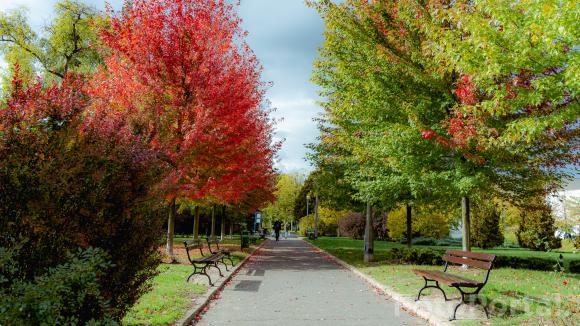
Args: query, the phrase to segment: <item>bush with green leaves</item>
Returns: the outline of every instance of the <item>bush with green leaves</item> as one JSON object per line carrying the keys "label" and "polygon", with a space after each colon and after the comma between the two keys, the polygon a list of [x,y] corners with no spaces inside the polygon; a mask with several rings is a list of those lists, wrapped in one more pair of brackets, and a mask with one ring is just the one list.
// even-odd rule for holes
{"label": "bush with green leaves", "polygon": [[486,249],[495,247],[503,244],[504,240],[503,232],[500,227],[500,212],[491,200],[481,199],[473,203],[472,208],[472,213],[471,226],[470,230],[471,234],[472,245]]}
{"label": "bush with green leaves", "polygon": [[520,223],[516,235],[519,243],[521,247],[537,250],[545,251],[553,249],[557,249],[561,247],[561,240],[556,237],[555,234],[556,229],[554,225],[555,221],[550,209],[544,205],[544,207],[522,210]]}
{"label": "bush with green leaves", "polygon": [[28,267],[21,265],[14,259],[27,243],[23,245],[10,248],[0,247],[0,321],[0,325],[116,325],[111,307],[102,292],[99,281],[105,274],[112,267],[103,251],[98,249],[79,250],[74,254],[68,254],[61,264],[52,267],[40,274],[33,280],[27,280],[22,277],[28,273],[24,270]]}

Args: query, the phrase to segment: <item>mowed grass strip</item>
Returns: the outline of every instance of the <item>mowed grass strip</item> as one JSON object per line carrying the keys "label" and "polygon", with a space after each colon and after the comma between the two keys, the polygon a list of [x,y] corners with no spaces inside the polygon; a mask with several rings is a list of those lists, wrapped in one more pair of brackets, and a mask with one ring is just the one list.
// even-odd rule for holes
{"label": "mowed grass strip", "polygon": [[203,294],[208,288],[206,285],[193,283],[186,283],[185,280],[192,271],[192,266],[174,264],[163,264],[159,266],[159,274],[152,281],[152,287],[151,291],[141,297],[137,303],[129,312],[123,320],[123,325],[169,325],[181,318],[191,304],[192,299],[196,296]]}
{"label": "mowed grass strip", "polygon": [[[184,316],[188,309],[192,308],[192,300],[197,296],[204,294],[208,289],[207,283],[201,284],[185,281],[193,270],[188,260],[183,245],[174,247],[175,258],[180,264],[161,264],[158,268],[159,274],[151,281],[152,287],[150,291],[139,299],[122,321],[123,325],[171,325]],[[232,259],[236,267],[250,252],[254,251],[261,242],[260,240],[256,245],[252,245],[246,252],[236,251],[240,249],[239,245],[224,244],[223,248],[229,248],[232,252]],[[192,260],[202,256],[197,249],[191,253]],[[206,246],[203,253],[209,253]],[[229,268],[230,262],[226,260]],[[220,268],[224,268],[220,263]],[[159,251],[163,251],[162,247]]]}
{"label": "mowed grass strip", "polygon": [[[462,325],[478,325],[482,324],[503,325],[580,325],[580,275],[570,273],[537,271],[521,269],[499,268],[492,270],[488,283],[482,291],[482,295],[486,298],[491,307],[491,321],[457,321]],[[375,257],[377,262],[369,264],[363,263],[362,241],[342,238],[322,238],[310,242],[352,265],[381,283],[404,295],[414,297],[424,283],[423,279],[411,272],[413,268],[442,270],[442,266],[393,265],[385,261],[389,249],[402,246],[396,243],[379,241],[375,241]],[[451,272],[475,279],[484,278],[482,271],[472,270],[464,271],[458,268],[453,268]],[[536,254],[545,256],[553,253],[535,252],[522,249],[506,250],[512,254],[529,255]],[[453,288],[443,286],[449,297],[458,297],[458,291]],[[426,290],[423,292],[444,299],[438,291]],[[486,252],[495,252],[495,250],[486,250]],[[457,315],[461,316],[461,307]],[[432,247],[441,249],[446,247]]]}
{"label": "mowed grass strip", "polygon": [[[580,254],[569,251],[558,250],[549,252],[535,251],[523,248],[504,248],[500,247],[489,249],[471,248],[475,252],[492,253],[501,256],[526,257],[549,258],[556,261],[561,254],[566,261],[576,260],[580,260]],[[321,237],[312,243],[323,249],[330,251],[340,251],[348,255],[352,253],[363,255],[362,250],[364,244],[362,240],[358,240],[342,237]],[[374,241],[374,247],[376,260],[381,260],[381,252],[385,252],[393,248],[406,248],[405,244],[387,241]],[[429,248],[437,250],[454,249],[462,249],[458,246],[437,246],[413,245],[413,248]],[[359,259],[354,259],[352,263],[356,263]]]}

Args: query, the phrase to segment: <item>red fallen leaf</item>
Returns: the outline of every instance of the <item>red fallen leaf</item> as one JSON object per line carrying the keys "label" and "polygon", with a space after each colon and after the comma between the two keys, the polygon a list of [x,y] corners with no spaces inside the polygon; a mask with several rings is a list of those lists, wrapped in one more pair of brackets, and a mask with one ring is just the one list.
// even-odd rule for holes
{"label": "red fallen leaf", "polygon": [[564,279],[563,284],[564,286],[568,286],[568,282],[565,280]]}

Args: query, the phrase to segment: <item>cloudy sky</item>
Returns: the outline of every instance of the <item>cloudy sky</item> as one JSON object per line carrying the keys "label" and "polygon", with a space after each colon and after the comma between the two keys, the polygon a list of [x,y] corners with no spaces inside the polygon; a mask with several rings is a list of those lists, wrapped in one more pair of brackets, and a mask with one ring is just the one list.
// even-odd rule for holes
{"label": "cloudy sky", "polygon": [[[285,139],[277,167],[284,172],[304,172],[312,169],[304,158],[306,151],[304,145],[314,141],[318,133],[315,124],[312,120],[320,110],[315,104],[317,100],[316,89],[309,81],[313,61],[316,56],[316,50],[322,43],[323,24],[316,12],[304,5],[304,0],[242,0],[239,13],[244,22],[242,27],[249,32],[248,42],[264,66],[263,80],[274,84],[268,93],[268,98],[277,110],[273,115],[278,119],[283,119],[277,123],[277,137]],[[50,21],[53,5],[58,0],[0,0],[0,11],[23,6],[28,7],[31,25],[38,29]],[[83,0],[99,9],[104,9],[104,0]],[[110,0],[109,3],[116,9],[120,8],[122,0]]]}

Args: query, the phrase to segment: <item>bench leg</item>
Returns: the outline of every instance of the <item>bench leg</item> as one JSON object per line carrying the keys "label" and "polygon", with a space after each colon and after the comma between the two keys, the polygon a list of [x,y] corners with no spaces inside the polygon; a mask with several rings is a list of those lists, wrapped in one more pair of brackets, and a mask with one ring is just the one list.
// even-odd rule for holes
{"label": "bench leg", "polygon": [[464,292],[460,290],[461,294],[461,298],[458,304],[457,304],[454,309],[453,316],[448,320],[451,321],[452,321],[456,319],[456,314],[459,307],[464,304],[464,296],[465,296]]}
{"label": "bench leg", "polygon": [[218,262],[222,264],[223,264],[226,270],[226,271],[230,271],[229,270],[224,258],[223,258]]}
{"label": "bench leg", "polygon": [[219,272],[220,277],[223,277],[224,276],[221,271],[222,270],[218,267],[217,263],[219,262],[216,262],[212,264],[209,266],[215,267]]}
{"label": "bench leg", "polygon": [[[194,272],[189,275],[187,279],[187,282],[189,282],[191,278],[192,277],[197,274],[200,275],[204,275],[208,278],[210,287],[211,286],[214,286],[210,276],[208,275],[206,270],[207,266],[207,265],[203,267],[198,267],[194,265]],[[198,273],[198,269],[200,270]]]}
{"label": "bench leg", "polygon": [[[465,292],[459,287],[455,287],[461,294],[461,298],[459,302],[455,307],[453,315],[449,320],[452,321],[456,319],[456,313],[459,307],[460,306],[466,303],[480,304],[482,307],[486,315],[486,318],[489,319],[489,314],[487,308],[480,299],[478,295],[478,294],[482,287],[477,288],[474,292],[469,293]],[[466,301],[466,296],[470,299]]]}
{"label": "bench leg", "polygon": [[429,280],[425,277],[423,277],[425,281],[425,283],[424,287],[420,289],[416,300],[414,301],[419,301],[423,290],[429,288],[434,288],[438,289],[442,292],[445,299],[446,302],[447,300],[446,294],[444,291],[439,285],[438,281],[434,281],[436,285],[429,285],[428,282],[433,280]]}
{"label": "bench leg", "polygon": [[227,258],[230,262],[232,267],[236,266],[235,265],[231,257],[231,255],[228,255]]}

